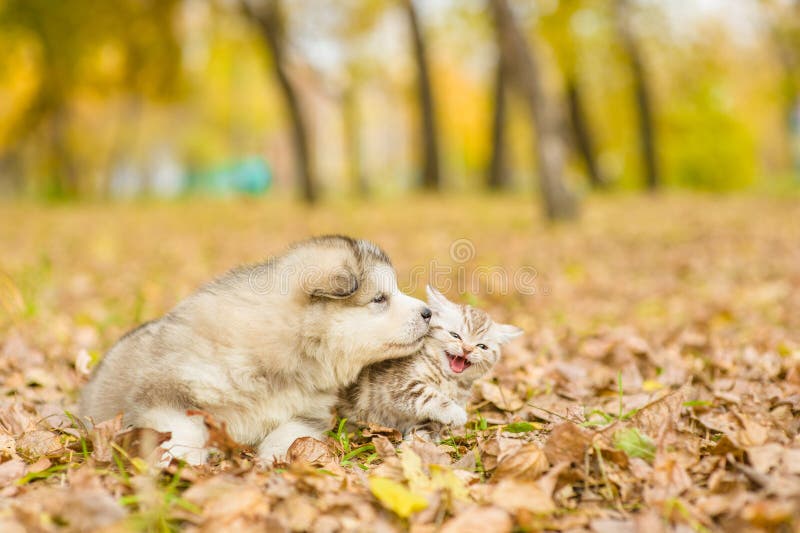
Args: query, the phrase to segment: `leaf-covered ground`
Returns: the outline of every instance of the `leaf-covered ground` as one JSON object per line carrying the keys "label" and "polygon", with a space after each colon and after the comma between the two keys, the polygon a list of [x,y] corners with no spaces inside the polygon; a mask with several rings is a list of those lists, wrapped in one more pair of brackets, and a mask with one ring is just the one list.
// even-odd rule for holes
{"label": "leaf-covered ground", "polygon": [[[589,200],[580,224],[549,227],[542,224],[528,198],[420,198],[398,204],[379,201],[366,206],[330,205],[312,211],[274,201],[93,206],[1,206],[0,225],[0,531],[70,530],[335,531],[429,531],[590,530],[599,532],[685,530],[798,530],[800,507],[800,203],[797,199],[679,196],[660,197],[602,197]],[[401,443],[390,429],[373,427],[349,434],[333,426],[329,442],[297,441],[286,464],[260,469],[249,450],[240,450],[219,431],[212,432],[218,453],[202,469],[173,464],[162,472],[148,463],[161,436],[148,432],[124,432],[114,420],[87,432],[70,417],[88,369],[124,331],[163,312],[198,285],[235,264],[259,260],[301,237],[338,231],[374,239],[392,255],[404,288],[420,296],[429,276],[452,297],[490,309],[496,317],[524,327],[527,335],[508,347],[493,377],[476,386],[468,427],[438,445],[423,442]],[[492,265],[510,277],[508,291],[478,275]],[[525,295],[513,291],[514,276],[525,285]]]}

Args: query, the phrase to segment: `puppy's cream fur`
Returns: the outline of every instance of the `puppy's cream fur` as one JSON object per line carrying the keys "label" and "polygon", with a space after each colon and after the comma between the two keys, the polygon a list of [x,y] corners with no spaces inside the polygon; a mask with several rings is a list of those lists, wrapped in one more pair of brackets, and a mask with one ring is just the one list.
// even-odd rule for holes
{"label": "puppy's cream fur", "polygon": [[261,457],[281,456],[298,436],[320,436],[327,427],[338,388],[354,381],[363,366],[382,360],[406,356],[418,350],[428,329],[429,312],[424,303],[398,291],[395,273],[386,254],[371,242],[333,235],[301,242],[282,256],[268,262],[232,270],[185,299],[164,317],[143,325],[123,337],[106,355],[81,396],[81,413],[97,423],[124,412],[124,421],[129,425],[173,432],[166,446],[171,454],[196,464],[205,461],[207,432],[200,418],[185,415],[190,408],[205,411],[224,421],[231,436],[242,444],[257,446]]}

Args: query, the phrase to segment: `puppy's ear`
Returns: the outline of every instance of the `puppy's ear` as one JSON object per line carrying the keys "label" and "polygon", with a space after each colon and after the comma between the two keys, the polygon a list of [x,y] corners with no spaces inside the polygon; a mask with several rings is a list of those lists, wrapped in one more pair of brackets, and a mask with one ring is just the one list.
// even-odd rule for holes
{"label": "puppy's ear", "polygon": [[521,328],[508,324],[495,324],[494,329],[496,332],[497,337],[497,341],[501,344],[506,343],[515,338],[523,334],[524,332]]}
{"label": "puppy's ear", "polygon": [[454,307],[457,305],[450,301],[440,292],[431,285],[427,285],[426,289],[428,305],[434,313],[442,313]]}
{"label": "puppy's ear", "polygon": [[301,283],[305,292],[311,296],[338,299],[344,299],[354,294],[359,289],[359,283],[358,278],[352,270],[347,265],[340,265],[326,271],[321,269],[308,276]]}

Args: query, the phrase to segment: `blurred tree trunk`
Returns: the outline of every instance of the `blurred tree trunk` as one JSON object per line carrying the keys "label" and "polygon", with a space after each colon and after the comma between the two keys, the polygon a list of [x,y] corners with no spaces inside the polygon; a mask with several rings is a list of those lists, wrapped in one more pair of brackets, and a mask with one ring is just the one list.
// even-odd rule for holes
{"label": "blurred tree trunk", "polygon": [[549,100],[544,88],[536,55],[532,50],[518,26],[506,0],[489,0],[494,15],[500,56],[505,71],[526,102],[536,131],[536,150],[539,169],[539,182],[546,215],[550,220],[574,218],[578,212],[576,199],[563,181],[564,154],[564,145],[559,129],[561,123],[557,103]]}
{"label": "blurred tree trunk", "polygon": [[491,136],[491,153],[487,176],[487,183],[490,189],[496,190],[507,189],[509,185],[509,178],[506,149],[506,117],[507,113],[506,88],[506,75],[503,68],[503,61],[498,57],[493,98],[494,108]]}
{"label": "blurred tree trunk", "polygon": [[73,199],[79,197],[80,188],[73,158],[69,148],[67,134],[69,119],[67,110],[62,108],[55,111],[50,120],[48,132],[49,154],[49,170],[54,179],[55,190],[51,191],[56,197]]}
{"label": "blurred tree trunk", "polygon": [[347,153],[347,160],[351,182],[358,197],[365,198],[369,196],[369,188],[362,164],[361,141],[359,124],[360,118],[357,99],[356,95],[357,91],[352,82],[342,92],[342,111],[345,149]]}
{"label": "blurred tree trunk", "polygon": [[770,32],[775,52],[782,70],[782,103],[787,143],[794,173],[800,176],[800,151],[797,147],[800,134],[800,68],[800,0],[795,0],[786,7],[787,14],[795,16],[781,17],[779,12],[770,17]]}
{"label": "blurred tree trunk", "polygon": [[583,94],[575,75],[571,73],[566,81],[567,98],[570,122],[575,147],[584,162],[591,186],[595,188],[601,188],[607,185],[597,162],[592,133],[589,127],[583,103]]}
{"label": "blurred tree trunk", "polygon": [[417,86],[421,118],[421,137],[423,157],[423,187],[432,190],[439,190],[440,183],[439,155],[435,112],[426,44],[417,12],[412,0],[403,0],[403,4],[409,23],[417,72]]}
{"label": "blurred tree trunk", "polygon": [[27,108],[18,121],[12,124],[9,138],[14,140],[13,151],[21,150],[30,142],[36,143],[36,134],[41,132],[41,145],[33,144],[34,150],[33,158],[21,158],[20,170],[26,174],[43,178],[43,188],[46,195],[57,198],[75,198],[79,191],[78,177],[67,135],[70,116],[68,105],[69,90],[64,81],[56,45],[42,35],[40,40],[43,50],[41,80]]}
{"label": "blurred tree trunk", "polygon": [[112,185],[113,177],[122,161],[129,162],[132,154],[136,151],[141,130],[144,102],[139,94],[134,93],[126,96],[117,115],[117,124],[111,136],[109,151],[105,160],[103,178],[98,191],[100,198],[107,199],[112,197]]}
{"label": "blurred tree trunk", "polygon": [[628,0],[616,0],[614,4],[617,31],[621,44],[630,64],[633,80],[636,105],[639,117],[639,131],[640,145],[646,185],[649,190],[657,190],[661,185],[661,179],[657,159],[657,141],[653,114],[652,95],[648,70],[643,58],[638,42],[630,25],[629,17],[630,5]]}
{"label": "blurred tree trunk", "polygon": [[21,194],[24,190],[23,167],[19,153],[13,146],[10,150],[6,150],[4,153],[0,153],[0,196]]}
{"label": "blurred tree trunk", "polygon": [[783,71],[782,90],[782,108],[785,130],[795,172],[800,171],[800,160],[792,148],[800,131],[800,124],[797,117],[800,106],[800,87],[797,82],[798,70],[791,48],[786,46],[785,42],[778,41],[778,57]]}
{"label": "blurred tree trunk", "polygon": [[291,123],[296,165],[295,165],[303,198],[309,205],[317,200],[316,182],[313,172],[312,156],[309,147],[309,143],[305,118],[297,92],[289,77],[286,69],[285,36],[285,23],[280,0],[268,0],[259,4],[260,9],[250,5],[247,0],[241,0],[241,4],[247,17],[257,24],[261,35],[271,54],[273,69],[283,95]]}

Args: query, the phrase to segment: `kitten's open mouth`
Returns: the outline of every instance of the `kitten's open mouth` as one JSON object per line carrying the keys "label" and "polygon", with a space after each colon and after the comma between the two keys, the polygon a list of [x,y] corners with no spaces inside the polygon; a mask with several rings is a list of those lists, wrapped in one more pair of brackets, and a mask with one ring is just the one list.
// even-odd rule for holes
{"label": "kitten's open mouth", "polygon": [[461,373],[472,364],[467,358],[463,356],[459,356],[448,353],[450,352],[445,352],[448,359],[451,370],[456,373]]}

